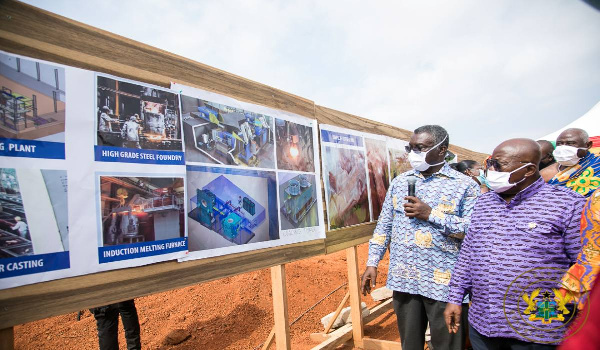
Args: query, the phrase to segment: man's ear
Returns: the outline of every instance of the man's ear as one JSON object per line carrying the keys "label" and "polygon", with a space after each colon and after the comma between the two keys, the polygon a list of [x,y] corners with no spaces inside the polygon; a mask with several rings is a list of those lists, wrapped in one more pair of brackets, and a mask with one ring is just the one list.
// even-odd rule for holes
{"label": "man's ear", "polygon": [[586,144],[586,148],[588,149],[592,148],[593,144],[593,141],[588,141]]}
{"label": "man's ear", "polygon": [[448,150],[448,147],[444,145],[443,145],[441,147],[440,145],[439,151],[440,149],[439,155],[441,156],[442,154],[445,159],[446,155],[446,154]]}
{"label": "man's ear", "polygon": [[538,166],[537,166],[533,164],[530,164],[526,167],[527,171],[524,176],[527,177],[533,176],[537,171],[538,173]]}

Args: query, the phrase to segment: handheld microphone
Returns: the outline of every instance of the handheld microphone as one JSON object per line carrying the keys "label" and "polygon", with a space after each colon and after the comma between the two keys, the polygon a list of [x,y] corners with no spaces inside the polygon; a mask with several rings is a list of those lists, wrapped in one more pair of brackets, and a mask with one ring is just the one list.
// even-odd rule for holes
{"label": "handheld microphone", "polygon": [[[407,180],[408,184],[408,196],[416,196],[416,183],[417,179],[413,176],[409,176]],[[410,217],[410,219],[414,219],[414,217]]]}
{"label": "handheld microphone", "polygon": [[415,177],[411,176],[407,178],[408,186],[408,196],[416,196],[416,183],[417,179]]}

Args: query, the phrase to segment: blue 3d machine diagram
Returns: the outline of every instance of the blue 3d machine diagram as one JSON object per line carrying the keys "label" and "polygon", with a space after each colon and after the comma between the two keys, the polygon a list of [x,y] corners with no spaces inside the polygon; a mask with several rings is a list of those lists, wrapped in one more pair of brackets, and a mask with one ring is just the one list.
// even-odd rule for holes
{"label": "blue 3d machine diagram", "polygon": [[196,189],[196,195],[190,199],[190,207],[195,209],[189,212],[188,216],[231,242],[238,244],[247,244],[255,235],[253,230],[261,224],[266,218],[265,208],[228,179],[224,175],[220,175],[201,189]]}

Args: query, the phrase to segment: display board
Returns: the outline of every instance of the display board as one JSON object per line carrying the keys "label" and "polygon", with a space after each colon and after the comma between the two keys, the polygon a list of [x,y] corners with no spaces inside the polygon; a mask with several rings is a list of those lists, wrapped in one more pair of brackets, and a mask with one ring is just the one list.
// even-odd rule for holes
{"label": "display board", "polygon": [[171,89],[181,92],[187,175],[189,252],[182,260],[196,259],[305,241],[325,237],[322,202],[319,198],[321,191],[318,147],[317,124],[315,120],[246,102],[173,82]]}
{"label": "display board", "polygon": [[49,280],[176,259],[189,260],[249,251],[293,243],[325,238],[321,194],[317,121],[291,113],[243,102],[221,95],[177,84],[170,89],[109,75],[0,52],[1,113],[0,118],[0,198],[2,206],[0,222],[0,289]]}
{"label": "display board", "polygon": [[392,179],[400,173],[408,169],[405,146],[409,143],[405,141],[390,137],[362,132],[330,125],[320,124],[321,150],[323,169],[323,179],[328,217],[328,226],[330,230],[378,220],[386,193]]}
{"label": "display board", "polygon": [[178,258],[187,252],[185,212],[185,176],[179,95],[164,88],[0,51],[0,162],[0,288],[4,288],[113,269],[136,266]]}

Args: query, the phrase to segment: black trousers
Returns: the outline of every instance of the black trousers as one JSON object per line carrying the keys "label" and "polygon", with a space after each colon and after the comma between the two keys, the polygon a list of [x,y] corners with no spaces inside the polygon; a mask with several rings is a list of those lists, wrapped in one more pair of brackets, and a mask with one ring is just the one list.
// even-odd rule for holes
{"label": "black trousers", "polygon": [[128,350],[141,350],[140,326],[134,300],[128,300],[126,301],[117,303],[101,307],[90,309],[96,319],[100,350],[118,350],[118,318],[120,313],[125,332],[125,336]]}
{"label": "black trousers", "polygon": [[497,337],[488,337],[481,334],[471,326],[469,326],[469,337],[474,350],[554,350],[558,346],[549,344],[540,344],[522,341],[517,339]]}
{"label": "black trousers", "polygon": [[464,348],[467,334],[466,327],[468,323],[467,319],[468,305],[463,305],[461,317],[461,325],[457,333],[453,334],[449,333],[444,318],[443,313],[447,303],[438,301],[423,296],[393,291],[393,306],[396,314],[402,350],[423,350],[425,343],[425,334],[428,321],[429,323],[431,336],[431,344],[434,350],[463,350]]}

